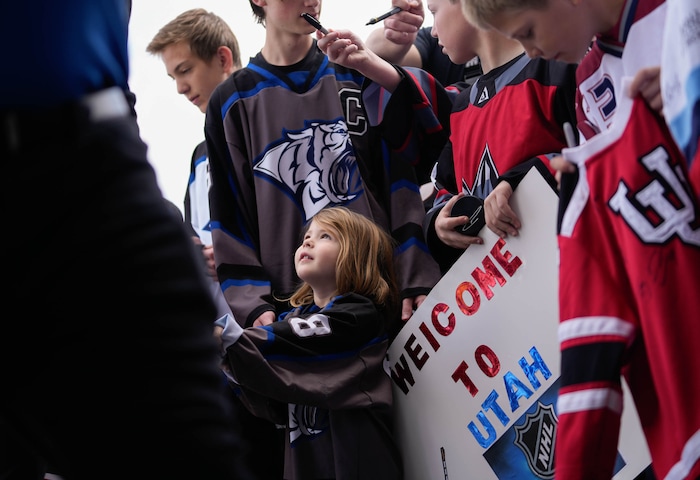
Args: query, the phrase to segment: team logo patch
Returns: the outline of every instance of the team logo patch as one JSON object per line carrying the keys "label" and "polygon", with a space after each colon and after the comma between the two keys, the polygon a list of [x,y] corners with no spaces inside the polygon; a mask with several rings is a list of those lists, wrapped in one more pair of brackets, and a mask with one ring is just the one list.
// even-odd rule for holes
{"label": "team logo patch", "polygon": [[303,129],[296,131],[285,131],[283,137],[273,146],[254,165],[255,174],[266,178],[291,197],[303,212],[306,220],[312,217],[319,211],[329,205],[347,204],[363,193],[363,185],[347,126],[344,121],[339,120],[334,123],[311,122]]}
{"label": "team logo patch", "polygon": [[465,194],[475,196],[484,199],[493,191],[499,177],[499,173],[494,160],[491,154],[488,144],[486,144],[483,151],[476,174],[473,179],[471,188],[467,183],[465,179],[462,179],[462,190]]}
{"label": "team logo patch", "polygon": [[[558,378],[504,433],[484,452],[484,459],[489,463],[497,479],[540,480],[553,478],[554,441],[556,428],[547,433],[547,440],[542,431],[551,427],[552,423],[557,424],[556,403],[560,380]],[[552,440],[547,447],[545,442]],[[539,455],[544,455],[540,460]]]}
{"label": "team logo patch", "polygon": [[668,149],[660,145],[639,159],[642,168],[635,171],[643,180],[631,179],[642,185],[635,188],[623,179],[619,181],[617,190],[608,202],[610,209],[622,217],[632,230],[643,242],[651,244],[664,244],[675,236],[689,245],[700,246],[700,229],[695,227],[697,214],[694,198],[688,186],[688,182],[678,164],[679,160],[670,154]]}
{"label": "team logo patch", "polygon": [[558,420],[552,404],[546,405],[538,402],[536,411],[532,414],[527,414],[524,423],[515,426],[515,444],[524,453],[531,471],[539,478],[546,480],[554,478],[554,443]]}
{"label": "team logo patch", "polygon": [[288,404],[290,444],[293,444],[301,438],[310,438],[320,434],[327,430],[329,426],[329,422],[328,411],[317,407],[292,404]]}

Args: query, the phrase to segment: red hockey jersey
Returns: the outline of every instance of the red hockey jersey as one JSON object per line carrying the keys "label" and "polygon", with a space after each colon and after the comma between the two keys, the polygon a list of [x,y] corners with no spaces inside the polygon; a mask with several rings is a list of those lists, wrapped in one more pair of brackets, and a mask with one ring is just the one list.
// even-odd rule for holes
{"label": "red hockey jersey", "polygon": [[560,222],[560,300],[561,386],[558,402],[558,425],[555,476],[562,479],[611,479],[616,455],[622,405],[621,375],[627,380],[638,411],[651,454],[653,468],[658,479],[697,479],[700,475],[700,354],[700,207],[689,186],[686,165],[663,120],[649,109],[639,96],[635,101],[620,95],[613,125],[580,147],[564,150],[566,158],[579,166],[579,178],[574,190],[559,193],[568,203]]}

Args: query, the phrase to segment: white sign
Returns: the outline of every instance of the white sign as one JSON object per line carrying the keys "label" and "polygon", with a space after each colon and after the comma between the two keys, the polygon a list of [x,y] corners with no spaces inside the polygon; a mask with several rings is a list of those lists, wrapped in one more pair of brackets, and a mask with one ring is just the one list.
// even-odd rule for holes
{"label": "white sign", "polygon": [[[522,181],[511,199],[511,204],[523,224],[520,235],[502,240],[485,227],[480,234],[485,243],[470,246],[438,284],[396,337],[388,352],[394,391],[396,433],[402,448],[406,480],[517,479],[553,479],[554,437],[557,425],[556,400],[560,370],[560,355],[557,337],[558,315],[558,250],[556,234],[557,196],[534,168]],[[615,480],[633,479],[651,462],[630,394],[627,390]]]}

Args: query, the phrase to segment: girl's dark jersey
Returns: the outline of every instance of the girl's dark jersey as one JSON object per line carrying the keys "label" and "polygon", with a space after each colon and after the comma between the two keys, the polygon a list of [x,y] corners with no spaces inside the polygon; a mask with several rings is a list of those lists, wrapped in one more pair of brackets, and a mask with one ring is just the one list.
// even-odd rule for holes
{"label": "girl's dark jersey", "polygon": [[323,308],[312,305],[299,307],[282,316],[278,321],[265,327],[245,329],[237,341],[227,348],[226,357],[233,376],[240,385],[242,398],[252,411],[286,425],[285,480],[317,479],[360,480],[372,479],[397,480],[402,479],[402,462],[393,433],[392,420],[393,398],[391,380],[383,364],[388,346],[384,314],[369,298],[350,292],[335,298]]}

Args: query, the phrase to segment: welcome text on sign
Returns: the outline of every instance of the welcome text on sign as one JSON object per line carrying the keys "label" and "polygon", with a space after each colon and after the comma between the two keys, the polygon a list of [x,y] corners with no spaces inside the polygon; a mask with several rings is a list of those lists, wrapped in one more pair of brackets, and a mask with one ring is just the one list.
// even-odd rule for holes
{"label": "welcome text on sign", "polygon": [[[470,273],[474,281],[464,281],[455,288],[456,303],[460,312],[467,316],[474,315],[480,308],[482,294],[488,301],[495,297],[493,289],[497,284],[502,287],[514,276],[522,264],[522,260],[505,249],[507,241],[499,238],[479,266]],[[518,363],[530,387],[510,370],[502,376],[511,413],[519,409],[519,398],[528,398],[542,386],[535,373],[539,372],[546,381],[553,375],[534,346],[528,351],[529,361],[523,356]],[[403,347],[403,352],[391,370],[392,380],[406,396],[415,382],[409,359],[414,367],[421,370],[430,358],[430,354],[414,334],[410,334]],[[482,410],[477,413],[476,418],[486,432],[485,436],[473,420],[467,427],[481,447],[488,448],[497,438],[496,431],[485,412],[490,412],[505,427],[511,420],[503,406],[498,403],[499,397],[497,390],[492,390],[481,405]],[[443,303],[438,303],[432,308],[430,325],[422,321],[418,328],[432,352],[437,352],[441,345],[439,338],[449,336],[455,329],[457,322],[456,314],[450,311],[450,307]],[[473,355],[477,365],[482,373],[491,379],[499,374],[501,367],[500,360],[494,351],[487,345],[479,345]],[[478,394],[479,389],[467,372],[469,365],[463,360],[453,371],[452,378],[455,383],[461,382],[473,398]],[[446,318],[446,323],[441,323],[441,318]]]}

